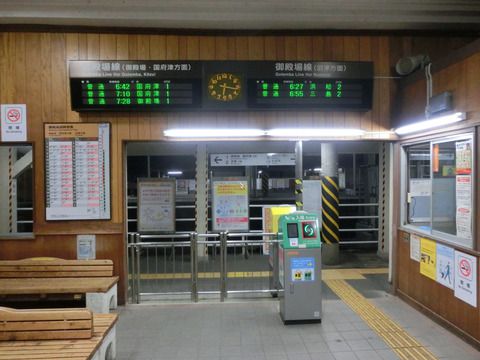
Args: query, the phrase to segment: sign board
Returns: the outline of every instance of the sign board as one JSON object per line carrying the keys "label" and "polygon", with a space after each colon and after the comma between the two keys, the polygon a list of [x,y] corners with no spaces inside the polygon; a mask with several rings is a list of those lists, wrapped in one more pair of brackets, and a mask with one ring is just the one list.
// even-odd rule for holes
{"label": "sign board", "polygon": [[[472,175],[457,175],[456,178],[456,234],[459,238],[468,239],[468,240],[472,239]],[[470,240],[466,245],[471,246]]]}
{"label": "sign board", "polygon": [[423,238],[421,238],[420,245],[420,273],[425,276],[433,280],[436,280],[436,244],[434,241]]}
{"label": "sign board", "polygon": [[270,154],[262,153],[251,153],[249,154],[210,154],[210,163],[212,167],[223,166],[270,166],[295,165],[295,153],[274,153]]}
{"label": "sign board", "polygon": [[318,215],[319,222],[321,222],[322,216],[322,201],[321,199],[322,195],[321,180],[303,180],[303,202],[304,204],[303,209],[308,212]]}
{"label": "sign board", "polygon": [[455,251],[455,282],[454,295],[458,298],[474,307],[477,307],[477,258],[473,256],[457,251]]}
{"label": "sign board", "polygon": [[[278,233],[278,220],[280,216],[286,214],[291,213],[296,211],[296,207],[292,205],[264,205],[262,209],[262,216],[263,222],[262,227],[262,231],[268,233]],[[265,242],[263,245],[263,252],[266,256],[270,254],[269,243]],[[267,241],[272,238],[266,235],[263,240]],[[273,265],[273,261],[271,264]]]}
{"label": "sign board", "polygon": [[436,280],[441,284],[452,289],[454,288],[454,249],[437,243],[436,256],[437,263],[437,267]]}
{"label": "sign board", "polygon": [[77,220],[110,219],[110,123],[52,123],[45,125],[45,175],[46,197],[46,220]]}
{"label": "sign board", "polygon": [[0,106],[1,130],[1,141],[6,142],[21,142],[27,140],[27,112],[25,104],[3,104]]}
{"label": "sign board", "polygon": [[90,260],[96,258],[96,235],[77,235],[77,260]]}
{"label": "sign board", "polygon": [[456,148],[455,157],[455,167],[457,175],[470,175],[472,172],[472,161],[473,141],[470,139],[463,141],[459,141],[455,143]]}
{"label": "sign board", "polygon": [[137,182],[137,197],[138,201],[137,218],[137,230],[142,233],[154,232],[159,233],[171,233],[175,232],[175,213],[176,191],[176,179],[141,178]]}
{"label": "sign board", "polygon": [[412,234],[410,236],[410,258],[415,261],[420,262],[421,258],[420,247],[420,242],[421,240],[419,236]]}
{"label": "sign board", "polygon": [[248,179],[244,178],[227,178],[225,179],[212,179],[212,194],[213,198],[212,203],[212,231],[249,231],[249,202]]}
{"label": "sign board", "polygon": [[293,109],[291,110],[334,109],[366,111],[371,109],[373,88],[373,62],[321,62],[309,60],[295,61],[192,61],[186,60],[176,61],[154,60],[134,61],[102,60],[100,61],[69,61],[69,69],[72,109],[78,111],[151,111],[188,110],[192,111],[267,110]]}

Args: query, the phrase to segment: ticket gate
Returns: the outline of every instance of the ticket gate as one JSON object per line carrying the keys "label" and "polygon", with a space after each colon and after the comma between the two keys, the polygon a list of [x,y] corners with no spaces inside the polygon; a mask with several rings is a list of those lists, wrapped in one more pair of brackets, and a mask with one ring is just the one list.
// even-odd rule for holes
{"label": "ticket gate", "polygon": [[279,217],[280,245],[278,251],[279,279],[280,316],[285,324],[296,322],[321,322],[322,308],[321,273],[321,246],[318,222],[318,217],[314,214],[299,211]]}

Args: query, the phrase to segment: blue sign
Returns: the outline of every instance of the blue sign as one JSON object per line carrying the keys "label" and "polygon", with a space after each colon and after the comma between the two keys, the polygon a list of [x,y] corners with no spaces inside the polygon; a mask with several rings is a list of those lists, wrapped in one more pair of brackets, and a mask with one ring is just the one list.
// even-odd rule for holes
{"label": "blue sign", "polygon": [[290,269],[291,267],[291,281],[315,281],[315,259],[312,257],[296,257],[291,259]]}

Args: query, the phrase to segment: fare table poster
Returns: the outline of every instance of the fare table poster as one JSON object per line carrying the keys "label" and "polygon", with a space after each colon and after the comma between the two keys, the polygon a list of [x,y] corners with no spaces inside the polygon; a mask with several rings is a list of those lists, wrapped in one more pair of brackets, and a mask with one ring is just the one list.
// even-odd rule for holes
{"label": "fare table poster", "polygon": [[95,220],[110,219],[110,123],[52,123],[45,125],[45,173],[46,195],[46,220]]}
{"label": "fare table poster", "polygon": [[213,205],[212,211],[213,225],[213,231],[249,231],[249,204],[248,179],[226,179],[213,179],[212,183]]}
{"label": "fare table poster", "polygon": [[176,183],[175,179],[142,178],[137,181],[138,204],[137,217],[137,228],[139,232],[144,233],[154,232],[159,233],[171,233],[175,232],[175,213],[176,191]]}

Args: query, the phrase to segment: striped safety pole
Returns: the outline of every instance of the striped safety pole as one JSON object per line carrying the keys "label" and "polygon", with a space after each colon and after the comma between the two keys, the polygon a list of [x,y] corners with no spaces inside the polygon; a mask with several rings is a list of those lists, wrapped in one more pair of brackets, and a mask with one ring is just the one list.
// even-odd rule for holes
{"label": "striped safety pole", "polygon": [[8,206],[9,210],[9,233],[13,233],[13,147],[9,147],[8,164],[8,196],[9,202]]}
{"label": "striped safety pole", "polygon": [[322,224],[321,237],[323,242],[329,244],[339,244],[340,239],[339,230],[339,194],[338,177],[326,176],[322,176]]}

